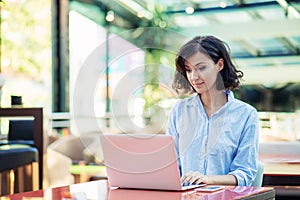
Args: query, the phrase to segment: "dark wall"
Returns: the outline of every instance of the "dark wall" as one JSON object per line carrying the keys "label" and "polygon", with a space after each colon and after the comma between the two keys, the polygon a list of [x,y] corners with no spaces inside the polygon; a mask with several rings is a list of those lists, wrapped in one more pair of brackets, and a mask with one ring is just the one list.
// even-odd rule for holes
{"label": "dark wall", "polygon": [[236,97],[252,105],[259,111],[263,111],[286,112],[295,112],[296,110],[300,110],[300,83],[289,83],[282,86],[275,87],[269,88],[262,85],[248,85],[242,86],[237,90],[235,92]]}

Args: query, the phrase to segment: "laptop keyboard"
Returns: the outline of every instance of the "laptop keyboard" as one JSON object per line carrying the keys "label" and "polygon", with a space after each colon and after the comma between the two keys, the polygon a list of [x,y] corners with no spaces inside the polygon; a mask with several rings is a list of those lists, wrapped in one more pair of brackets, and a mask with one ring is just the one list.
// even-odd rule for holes
{"label": "laptop keyboard", "polygon": [[183,182],[182,185],[182,186],[186,186],[199,185],[199,184],[187,182]]}

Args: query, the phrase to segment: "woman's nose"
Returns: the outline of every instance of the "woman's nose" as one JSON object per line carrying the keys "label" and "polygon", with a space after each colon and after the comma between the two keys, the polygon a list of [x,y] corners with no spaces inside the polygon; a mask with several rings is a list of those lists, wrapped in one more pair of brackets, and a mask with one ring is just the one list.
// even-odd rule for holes
{"label": "woman's nose", "polygon": [[191,78],[192,80],[196,80],[199,79],[200,75],[201,76],[199,72],[197,70],[193,70],[191,74]]}

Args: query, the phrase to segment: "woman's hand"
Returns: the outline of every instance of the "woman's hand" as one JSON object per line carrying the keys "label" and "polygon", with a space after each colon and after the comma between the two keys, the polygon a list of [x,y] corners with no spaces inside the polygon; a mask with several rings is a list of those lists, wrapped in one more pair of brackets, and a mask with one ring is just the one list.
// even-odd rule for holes
{"label": "woman's hand", "polygon": [[237,180],[235,177],[235,176],[228,174],[230,175],[204,175],[196,171],[191,171],[183,175],[181,179],[182,183],[197,184],[203,183],[208,184],[213,184],[230,185],[237,185]]}
{"label": "woman's hand", "polygon": [[206,176],[196,171],[191,171],[189,172],[184,175],[183,175],[181,179],[182,183],[197,184],[203,183],[208,184],[213,184],[213,181],[208,177],[210,176]]}

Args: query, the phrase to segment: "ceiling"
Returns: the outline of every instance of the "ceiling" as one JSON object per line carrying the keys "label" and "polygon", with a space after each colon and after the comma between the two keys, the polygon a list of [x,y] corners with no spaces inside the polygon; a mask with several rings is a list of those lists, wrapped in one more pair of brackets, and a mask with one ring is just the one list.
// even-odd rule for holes
{"label": "ceiling", "polygon": [[[232,55],[238,65],[245,73],[245,80],[247,84],[262,84],[268,86],[278,87],[289,83],[300,83],[300,1],[298,0],[188,0],[76,0],[73,1],[96,6],[105,11],[113,10],[116,16],[114,25],[126,28],[136,28],[142,26],[156,26],[162,28],[172,28],[189,39],[197,35],[205,35],[210,34],[215,35],[226,41],[231,49]],[[165,37],[166,43],[180,43],[180,40],[176,41],[173,37]],[[187,6],[193,8],[193,13],[187,14]]]}

